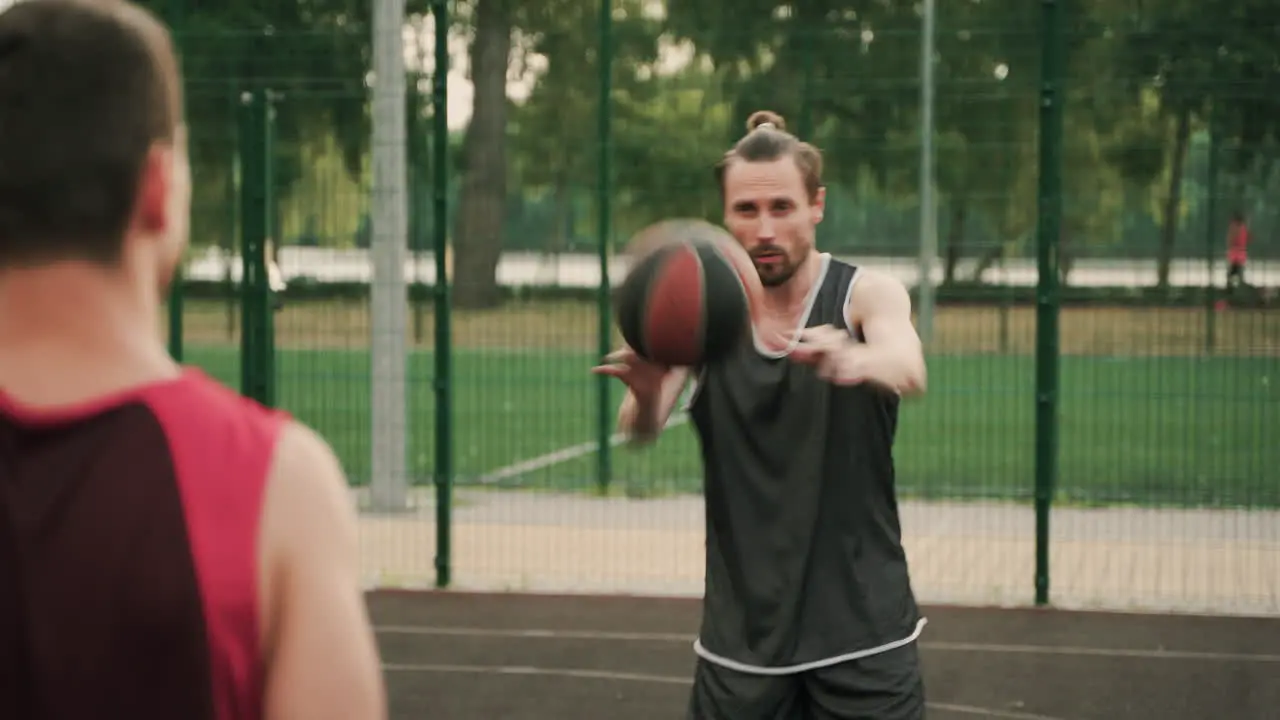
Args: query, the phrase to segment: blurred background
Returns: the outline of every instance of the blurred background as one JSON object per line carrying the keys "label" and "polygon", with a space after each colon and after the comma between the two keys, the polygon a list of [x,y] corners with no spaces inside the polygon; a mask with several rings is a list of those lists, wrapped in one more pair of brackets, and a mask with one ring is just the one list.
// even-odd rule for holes
{"label": "blurred background", "polygon": [[[930,358],[930,396],[904,407],[897,454],[908,541],[925,598],[1026,602],[1052,562],[1059,603],[1280,611],[1280,329],[1275,296],[1280,280],[1280,0],[1078,0],[1038,3],[1016,0],[538,0],[153,0],[145,4],[170,22],[185,65],[195,196],[191,252],[167,322],[175,355],[317,427],[338,449],[366,514],[366,559],[372,583],[468,585],[701,590],[700,464],[692,430],[674,427],[653,450],[621,449],[611,427],[621,391],[587,374],[602,352],[619,342],[610,325],[607,287],[626,271],[616,252],[638,228],[671,215],[722,219],[711,169],[758,108],[783,113],[792,132],[824,149],[829,206],[817,242],[833,255],[895,273],[912,289]],[[1057,277],[1041,284],[1037,248]],[[1243,281],[1229,280],[1230,260],[1243,260]],[[1243,227],[1248,248],[1230,249]],[[1046,106],[1045,85],[1061,92]]]}

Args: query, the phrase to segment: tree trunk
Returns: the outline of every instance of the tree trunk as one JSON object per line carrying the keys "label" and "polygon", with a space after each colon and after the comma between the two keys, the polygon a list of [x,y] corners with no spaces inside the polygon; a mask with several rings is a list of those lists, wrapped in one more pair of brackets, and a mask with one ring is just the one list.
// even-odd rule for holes
{"label": "tree trunk", "polygon": [[501,303],[501,293],[496,280],[496,269],[502,246],[507,184],[506,133],[508,106],[505,88],[511,45],[513,3],[509,0],[478,0],[475,12],[475,37],[470,51],[471,73],[474,90],[473,114],[465,136],[463,153],[465,165],[460,191],[455,250],[456,270],[454,301],[457,307],[465,309],[489,308]]}
{"label": "tree trunk", "polygon": [[978,260],[970,277],[970,282],[975,283],[982,283],[984,274],[1004,258],[1006,250],[1006,244],[1002,241],[999,243],[995,244],[988,248]]}
{"label": "tree trunk", "polygon": [[951,221],[948,230],[944,256],[944,275],[942,285],[948,285],[954,283],[959,259],[962,258],[968,209],[968,198],[962,195],[954,200],[951,205]]}
{"label": "tree trunk", "polygon": [[572,223],[573,219],[572,196],[569,180],[566,173],[557,171],[553,194],[554,219],[548,245],[545,252],[556,257],[566,251],[573,230]]}
{"label": "tree trunk", "polygon": [[1061,286],[1069,286],[1069,279],[1076,258],[1074,245],[1075,231],[1071,225],[1063,221],[1060,227],[1057,253],[1058,257],[1058,280]]}
{"label": "tree trunk", "polygon": [[1170,283],[1170,271],[1178,228],[1178,212],[1181,205],[1182,182],[1184,173],[1185,158],[1189,144],[1191,119],[1189,110],[1184,108],[1178,112],[1169,186],[1164,211],[1162,234],[1158,252],[1157,286],[1166,290]]}

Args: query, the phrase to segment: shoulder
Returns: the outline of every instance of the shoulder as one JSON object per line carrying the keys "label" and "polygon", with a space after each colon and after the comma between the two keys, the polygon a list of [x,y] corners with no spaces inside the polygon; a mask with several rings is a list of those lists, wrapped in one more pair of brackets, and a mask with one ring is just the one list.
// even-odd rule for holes
{"label": "shoulder", "polygon": [[911,308],[911,298],[905,284],[895,276],[885,271],[863,267],[858,267],[848,294],[848,301],[845,308],[846,319],[853,325],[871,314],[886,313],[900,314],[905,311],[909,315]]}
{"label": "shoulder", "polygon": [[[188,370],[174,381],[156,384],[143,390],[140,398],[163,429],[177,474],[183,479],[184,492],[197,493],[207,499],[217,497],[232,503],[239,512],[250,512],[256,517],[283,428],[287,425],[287,414],[262,406],[207,377],[198,370]],[[199,502],[194,507],[221,508],[209,512],[226,512],[229,507],[209,502]]]}
{"label": "shoulder", "polygon": [[358,523],[350,498],[349,489],[339,460],[329,444],[313,430],[302,423],[291,421],[282,426],[269,472],[262,512],[261,531],[262,542],[259,551],[261,598],[266,615],[263,622],[264,641],[269,648],[282,621],[278,614],[289,603],[281,600],[300,575],[307,576],[324,575],[358,563]]}
{"label": "shoulder", "polygon": [[318,541],[327,543],[347,541],[355,537],[356,524],[345,474],[333,448],[317,432],[300,422],[288,421],[280,431],[268,480],[266,511],[268,521],[283,531],[275,536],[287,550],[297,541],[305,545]]}
{"label": "shoulder", "polygon": [[221,438],[241,443],[249,437],[256,437],[273,443],[289,416],[283,411],[269,408],[239,394],[196,369],[188,368],[177,382],[154,386],[145,393],[146,401],[170,430],[202,437],[210,447],[216,445],[214,440]]}

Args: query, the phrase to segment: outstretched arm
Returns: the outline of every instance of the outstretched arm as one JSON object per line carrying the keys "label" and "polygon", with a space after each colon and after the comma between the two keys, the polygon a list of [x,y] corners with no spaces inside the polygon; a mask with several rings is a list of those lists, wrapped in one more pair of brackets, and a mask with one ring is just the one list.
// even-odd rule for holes
{"label": "outstretched arm", "polygon": [[640,396],[634,391],[629,389],[619,409],[618,418],[618,431],[624,435],[634,444],[646,444],[655,440],[661,433],[675,408],[677,402],[687,383],[689,372],[687,368],[670,368],[662,378],[656,394]]}
{"label": "outstretched arm", "polygon": [[890,275],[864,270],[864,275],[854,288],[850,305],[846,312],[850,327],[860,328],[865,341],[864,345],[855,347],[855,353],[859,355],[866,379],[905,396],[924,394],[927,384],[927,371],[922,344],[912,320],[912,308],[909,293],[902,283]]}
{"label": "outstretched arm", "polygon": [[926,390],[927,374],[922,345],[912,321],[910,297],[905,287],[897,279],[885,274],[864,270],[853,290],[846,316],[848,326],[860,329],[865,342],[855,342],[846,331],[829,326],[809,328],[801,333],[799,345],[791,352],[792,359],[816,365],[821,375],[838,384],[871,383],[904,396],[920,395]]}

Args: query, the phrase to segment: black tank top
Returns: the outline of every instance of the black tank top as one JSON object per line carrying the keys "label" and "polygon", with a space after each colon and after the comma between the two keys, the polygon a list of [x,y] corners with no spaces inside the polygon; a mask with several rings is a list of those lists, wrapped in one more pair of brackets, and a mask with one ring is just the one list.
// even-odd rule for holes
{"label": "black tank top", "polygon": [[[897,421],[898,396],[869,386],[836,386],[817,377],[815,370],[758,348],[750,336],[725,359],[701,369],[689,410],[700,441],[705,473],[706,567],[704,610],[698,649],[704,657],[753,668],[786,668],[827,662],[897,644],[912,636],[921,623],[901,541],[892,450]],[[858,268],[821,254],[822,267],[805,325],[811,327],[827,324],[847,329],[858,339],[858,328],[848,328],[845,310]]]}

